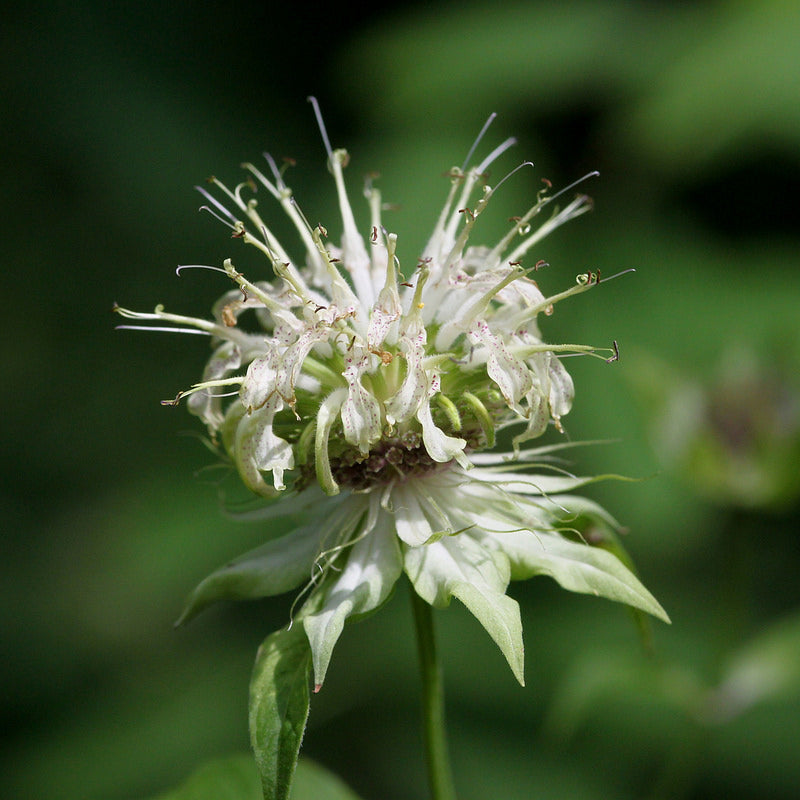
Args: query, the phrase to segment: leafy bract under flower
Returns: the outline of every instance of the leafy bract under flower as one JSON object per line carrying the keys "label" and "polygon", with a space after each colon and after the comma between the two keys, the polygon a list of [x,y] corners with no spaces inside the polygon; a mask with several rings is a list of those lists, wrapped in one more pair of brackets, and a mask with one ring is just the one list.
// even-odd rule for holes
{"label": "leafy bract under flower", "polygon": [[[467,471],[458,465],[396,484],[390,490],[346,493],[323,504],[315,489],[309,489],[308,523],[228,564],[202,581],[190,598],[181,621],[186,621],[216,599],[268,597],[302,585],[319,595],[312,611],[298,613],[311,641],[316,685],[322,685],[334,646],[346,620],[376,610],[386,599],[403,571],[421,597],[436,607],[444,607],[455,597],[473,613],[497,643],[518,680],[523,683],[523,642],[518,604],[505,594],[509,581],[547,574],[568,590],[610,598],[667,620],[664,610],[614,552],[620,552],[616,523],[598,504],[569,492],[596,479],[506,471],[504,466],[475,467]],[[279,505],[287,515],[297,513],[288,503]]]}
{"label": "leafy bract under flower", "polygon": [[[158,307],[150,314],[116,308],[126,318],[159,322],[158,328],[209,334],[213,350],[201,382],[179,395],[208,427],[211,437],[235,466],[245,485],[264,498],[285,497],[278,510],[295,514],[300,497],[318,498],[309,508],[313,521],[224,567],[198,586],[183,618],[219,597],[261,597],[305,585],[314,598],[297,612],[311,642],[316,682],[322,684],[333,647],[346,620],[380,607],[403,571],[424,600],[441,607],[456,596],[482,622],[522,682],[522,641],[518,606],[505,593],[509,581],[546,573],[570,590],[606,596],[665,618],[663,610],[620,559],[585,536],[591,525],[608,546],[615,524],[597,505],[567,493],[588,481],[564,474],[532,475],[518,448],[553,425],[559,432],[573,401],[573,383],[559,355],[598,352],[589,346],[544,343],[537,321],[561,300],[597,286],[600,273],[585,273],[568,289],[546,297],[530,275],[541,263],[526,269],[521,260],[549,231],[590,209],[589,199],[580,194],[560,211],[544,193],[493,248],[469,244],[469,238],[496,191],[485,182],[487,166],[514,142],[508,139],[476,168],[450,170],[450,192],[427,245],[413,270],[400,271],[396,236],[383,228],[381,196],[371,183],[365,189],[371,216],[367,239],[360,236],[345,188],[346,151],[328,149],[328,161],[337,189],[343,233],[340,247],[330,243],[326,229],[308,224],[273,160],[267,157],[273,178],[247,163],[248,180],[232,190],[211,178],[215,193],[202,188],[207,210],[267,258],[275,279],[252,282],[226,260],[223,271],[237,286],[216,304],[212,321],[177,315]],[[267,190],[295,226],[303,254],[295,261],[263,220],[255,197],[244,196],[256,189]],[[520,423],[509,455],[485,459],[480,451],[494,447],[498,430]],[[252,311],[262,328],[257,334],[238,325],[243,313]],[[530,221],[552,205],[555,211],[537,230]],[[503,460],[522,459],[514,473]]]}

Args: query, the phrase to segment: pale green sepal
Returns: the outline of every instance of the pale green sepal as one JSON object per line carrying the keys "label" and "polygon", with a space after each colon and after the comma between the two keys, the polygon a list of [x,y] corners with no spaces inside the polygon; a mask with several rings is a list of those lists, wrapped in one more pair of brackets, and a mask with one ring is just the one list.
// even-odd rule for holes
{"label": "pale green sepal", "polygon": [[323,683],[334,647],[349,617],[368,613],[383,604],[390,594],[402,571],[402,562],[396,535],[391,527],[380,527],[364,532],[348,553],[346,565],[341,573],[325,590],[323,604],[318,612],[305,616],[303,621],[313,655],[314,681],[317,688]]}
{"label": "pale green sepal", "polygon": [[329,436],[338,414],[348,394],[346,389],[340,388],[333,391],[321,404],[318,411],[315,438],[315,465],[318,483],[326,493],[331,496],[338,494],[340,490],[332,474],[328,450]]}
{"label": "pale green sepal", "polygon": [[230,562],[204,579],[189,596],[184,610],[175,625],[182,625],[211,603],[221,600],[253,599],[276,595],[292,590],[310,577],[313,563],[319,551],[321,538],[325,531],[325,526],[318,524],[305,526],[277,539],[271,541]]}
{"label": "pale green sepal", "polygon": [[448,605],[452,597],[459,599],[478,620],[499,647],[520,684],[524,686],[524,652],[519,605],[505,594],[510,576],[509,563],[503,554],[494,549],[485,547],[466,532],[419,547],[404,547],[405,570],[416,591],[427,602],[439,608]]}
{"label": "pale green sepal", "polygon": [[491,450],[495,445],[495,425],[490,414],[483,403],[476,396],[469,392],[464,392],[462,398],[469,406],[478,422],[486,439],[486,447]]}
{"label": "pale green sepal", "polygon": [[553,534],[523,531],[486,534],[487,538],[510,559],[515,579],[525,579],[538,575],[548,575],[569,591],[591,594],[624,603],[647,612],[667,622],[671,621],[664,609],[628,568],[615,556],[605,550],[569,540]]}

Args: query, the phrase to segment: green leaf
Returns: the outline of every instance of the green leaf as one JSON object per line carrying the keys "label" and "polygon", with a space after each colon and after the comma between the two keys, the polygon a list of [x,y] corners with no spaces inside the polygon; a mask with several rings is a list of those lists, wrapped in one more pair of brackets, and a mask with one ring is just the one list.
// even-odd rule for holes
{"label": "green leaf", "polygon": [[[263,800],[262,788],[255,762],[251,754],[241,754],[208,762],[197,769],[181,786],[153,800]],[[299,759],[294,782],[290,796],[290,800],[360,800],[337,776],[308,759]]]}
{"label": "green leaf", "polygon": [[358,796],[335,775],[314,762],[304,758],[299,761],[292,792],[290,796],[291,800],[359,800]]}
{"label": "green leaf", "polygon": [[264,800],[284,800],[288,798],[309,711],[311,666],[311,652],[309,643],[302,625],[296,624],[289,629],[282,629],[268,636],[258,651],[250,688],[250,735],[262,784]]}
{"label": "green leaf", "polygon": [[200,767],[177,788],[159,796],[153,800],[261,800],[262,794],[256,766],[251,755],[241,754],[208,762]]}

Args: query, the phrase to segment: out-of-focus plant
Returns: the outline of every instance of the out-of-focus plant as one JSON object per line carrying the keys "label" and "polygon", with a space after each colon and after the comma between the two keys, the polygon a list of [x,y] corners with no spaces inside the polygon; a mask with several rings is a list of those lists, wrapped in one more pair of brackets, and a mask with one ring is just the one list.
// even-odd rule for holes
{"label": "out-of-focus plant", "polygon": [[636,705],[652,709],[662,726],[666,717],[675,716],[685,730],[668,742],[660,731],[654,734],[657,739],[664,738],[665,748],[652,763],[653,774],[646,797],[650,800],[671,800],[691,796],[709,751],[724,732],[741,718],[760,709],[768,711],[781,703],[796,701],[800,694],[800,614],[795,613],[774,622],[764,630],[738,645],[722,660],[716,675],[710,677],[680,661],[663,660],[647,665],[625,653],[611,650],[586,654],[575,662],[561,680],[545,724],[545,739],[564,742],[576,736],[594,711],[605,704]]}
{"label": "out-of-focus plant", "polygon": [[639,357],[639,369],[632,372],[656,450],[663,462],[687,487],[721,505],[753,509],[786,508],[797,500],[800,488],[800,394],[796,373],[782,361],[762,355],[751,348],[738,347],[726,350],[713,373],[704,379],[681,372],[650,357]]}

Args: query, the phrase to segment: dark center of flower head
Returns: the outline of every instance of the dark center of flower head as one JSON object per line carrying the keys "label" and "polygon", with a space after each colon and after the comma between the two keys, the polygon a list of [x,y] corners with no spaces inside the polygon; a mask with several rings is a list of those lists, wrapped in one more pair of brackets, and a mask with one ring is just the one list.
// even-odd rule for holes
{"label": "dark center of flower head", "polygon": [[341,486],[358,491],[366,490],[395,481],[403,481],[447,468],[452,462],[440,463],[434,461],[428,453],[419,434],[415,432],[409,432],[402,436],[381,440],[366,455],[362,454],[355,448],[347,449],[339,455],[331,457],[331,471],[336,482]]}
{"label": "dark center of flower head", "polygon": [[[401,482],[448,469],[455,461],[438,462],[433,459],[426,449],[419,432],[409,431],[402,435],[383,439],[374,445],[366,456],[356,448],[348,448],[337,455],[331,454],[330,459],[332,476],[338,485],[356,491],[363,491],[394,482]],[[481,449],[486,443],[478,430],[463,431],[459,432],[467,441],[467,451]]]}

